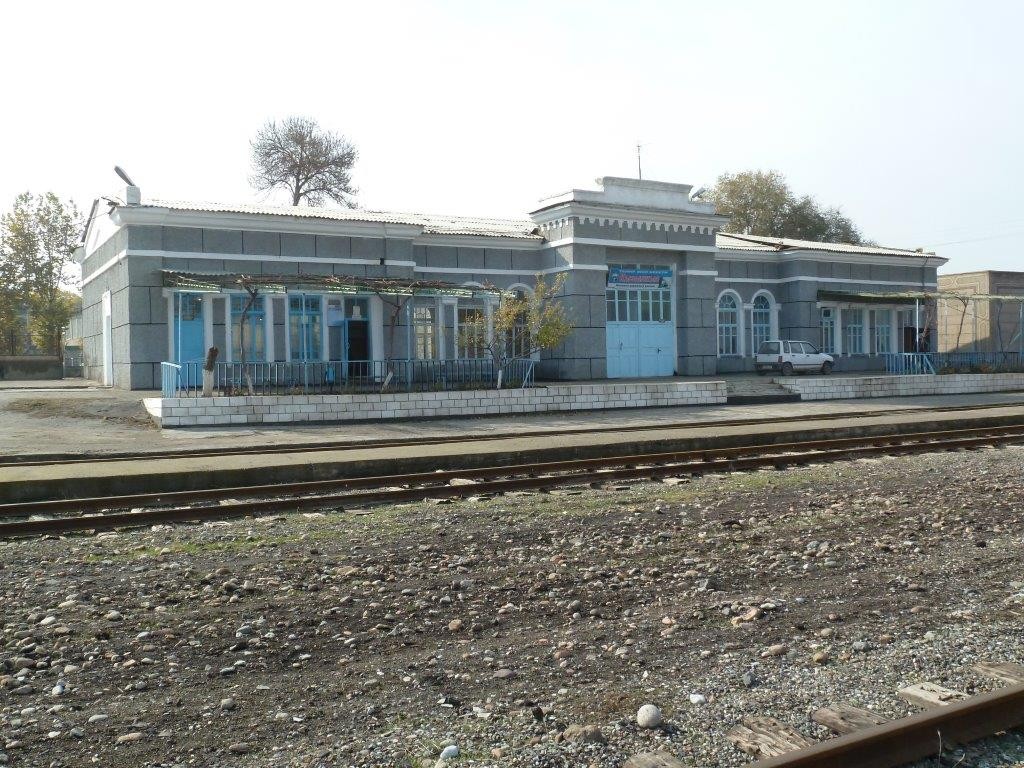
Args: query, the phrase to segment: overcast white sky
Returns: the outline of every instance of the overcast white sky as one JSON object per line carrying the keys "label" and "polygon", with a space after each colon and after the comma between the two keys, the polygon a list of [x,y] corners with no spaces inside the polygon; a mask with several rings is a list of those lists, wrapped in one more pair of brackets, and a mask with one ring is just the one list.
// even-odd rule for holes
{"label": "overcast white sky", "polygon": [[112,165],[124,166],[147,196],[237,202],[260,200],[248,186],[248,140],[265,119],[303,113],[348,136],[361,151],[355,177],[363,208],[504,216],[524,214],[543,197],[606,175],[636,175],[635,143],[642,142],[645,178],[707,184],[723,172],[773,168],[785,174],[794,189],[843,208],[869,238],[892,246],[933,248],[950,259],[946,272],[985,268],[1024,270],[1024,212],[1022,208],[1024,93],[1024,2],[978,1],[630,2],[330,2],[33,2],[0,4],[3,118],[0,122],[0,204],[6,208],[20,190],[54,191],[86,208],[94,197],[117,188]]}

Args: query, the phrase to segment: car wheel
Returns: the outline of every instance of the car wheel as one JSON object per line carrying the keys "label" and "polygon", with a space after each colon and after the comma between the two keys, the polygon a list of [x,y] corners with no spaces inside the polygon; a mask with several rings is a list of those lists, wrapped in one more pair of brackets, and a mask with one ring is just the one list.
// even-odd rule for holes
{"label": "car wheel", "polygon": [[792,376],[794,371],[793,366],[790,362],[784,362],[781,367],[781,372],[783,376]]}
{"label": "car wheel", "polygon": [[827,361],[822,364],[821,371],[822,375],[829,375],[832,371],[833,367],[833,363]]}

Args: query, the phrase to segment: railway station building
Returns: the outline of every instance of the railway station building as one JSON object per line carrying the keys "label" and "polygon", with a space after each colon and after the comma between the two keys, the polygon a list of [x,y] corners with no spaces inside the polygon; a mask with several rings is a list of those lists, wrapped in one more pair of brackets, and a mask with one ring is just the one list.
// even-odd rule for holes
{"label": "railway station building", "polygon": [[576,189],[543,200],[526,217],[498,219],[299,207],[212,204],[149,199],[134,185],[94,204],[77,258],[81,268],[85,377],[121,388],[159,389],[162,363],[200,362],[210,347],[218,347],[221,361],[284,363],[401,360],[473,360],[486,354],[466,342],[459,329],[482,317],[489,323],[499,291],[530,292],[538,276],[565,275],[562,298],[575,329],[564,343],[535,357],[537,378],[574,381],[643,377],[702,376],[753,370],[753,354],[764,340],[780,338],[808,341],[836,355],[838,371],[878,370],[886,352],[918,351],[935,321],[899,293],[935,291],[940,256],[913,250],[822,243],[722,232],[728,221],[711,204],[692,197],[690,185],[605,176],[591,189]]}

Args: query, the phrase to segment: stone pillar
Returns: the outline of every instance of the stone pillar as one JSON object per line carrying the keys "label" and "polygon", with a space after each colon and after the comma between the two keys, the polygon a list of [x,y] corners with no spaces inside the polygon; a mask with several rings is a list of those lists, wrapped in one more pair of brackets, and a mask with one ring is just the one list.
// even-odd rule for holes
{"label": "stone pillar", "polygon": [[835,309],[835,314],[833,332],[834,336],[833,341],[834,352],[836,357],[842,356],[843,352],[842,312],[842,308],[837,306]]}
{"label": "stone pillar", "polygon": [[225,348],[223,359],[227,362],[232,362],[233,358],[233,330],[231,320],[231,298],[229,294],[222,294],[224,305]]}
{"label": "stone pillar", "polygon": [[264,295],[263,298],[265,315],[264,320],[265,348],[265,358],[267,362],[274,362],[275,358],[274,322],[273,311],[274,299],[273,295]]}

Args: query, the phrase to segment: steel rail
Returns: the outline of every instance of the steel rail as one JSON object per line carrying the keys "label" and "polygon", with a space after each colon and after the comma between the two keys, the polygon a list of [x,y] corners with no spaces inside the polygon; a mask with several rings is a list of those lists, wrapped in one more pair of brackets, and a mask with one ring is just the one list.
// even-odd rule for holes
{"label": "steel rail", "polygon": [[184,458],[198,458],[326,451],[339,451],[469,442],[585,434],[624,433],[691,428],[695,429],[844,419],[865,418],[912,413],[918,414],[955,412],[969,410],[985,410],[1023,406],[1024,401],[934,408],[909,408],[838,413],[802,414],[784,418],[740,419],[676,422],[657,424],[543,430],[466,435],[313,442],[217,449],[146,451],[136,453],[120,452],[89,455],[77,454],[21,454],[6,456],[0,455],[0,468],[61,465]]}
{"label": "steel rail", "polygon": [[933,442],[976,437],[992,438],[1000,435],[1024,433],[1024,425],[1010,425],[844,438],[828,438],[823,440],[727,447],[717,447],[580,459],[525,463],[516,465],[372,476],[176,491],[153,492],[116,496],[83,497],[0,504],[0,519],[31,515],[104,510],[161,504],[190,503],[228,499],[307,494],[414,484],[443,484],[457,478],[487,479],[518,474],[543,474],[600,469],[631,464],[707,462],[717,459],[734,459],[749,455],[764,456],[783,453],[854,448],[864,446],[886,446],[917,441]]}
{"label": "steel rail", "polygon": [[[776,467],[883,454],[889,455],[974,447],[1012,442],[1024,442],[1024,427],[1015,432],[954,437],[950,435],[977,430],[887,436],[882,438],[849,439],[788,444],[789,452],[777,452],[782,446],[755,446],[760,452],[749,456],[696,460],[680,463],[658,463],[658,458],[677,454],[656,454],[483,468],[476,470],[384,476],[331,482],[357,483],[374,489],[367,492],[261,499],[202,507],[178,507],[7,522],[0,523],[0,539],[86,530],[106,530],[166,523],[225,519],[288,511],[352,507],[440,498],[454,498],[599,481],[630,480]],[[453,477],[484,478],[467,485],[436,485]],[[108,509],[130,497],[112,497],[105,500]],[[418,482],[430,484],[410,487],[392,487]],[[510,477],[527,472],[525,477]]]}
{"label": "steel rail", "polygon": [[756,762],[757,768],[893,768],[938,754],[948,747],[973,741],[1006,730],[1024,725],[1024,684],[1009,687],[971,697],[966,700],[827,740],[806,748]]}

